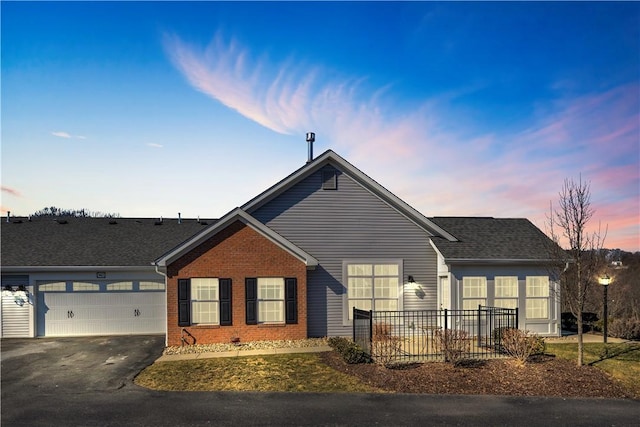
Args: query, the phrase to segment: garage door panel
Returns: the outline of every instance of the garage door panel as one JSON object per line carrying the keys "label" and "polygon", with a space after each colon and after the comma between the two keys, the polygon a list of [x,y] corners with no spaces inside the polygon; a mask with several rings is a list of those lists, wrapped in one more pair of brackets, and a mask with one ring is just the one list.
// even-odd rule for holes
{"label": "garage door panel", "polygon": [[39,312],[42,317],[40,334],[47,336],[100,335],[121,334],[162,333],[165,331],[166,313],[164,305],[164,292],[43,292]]}

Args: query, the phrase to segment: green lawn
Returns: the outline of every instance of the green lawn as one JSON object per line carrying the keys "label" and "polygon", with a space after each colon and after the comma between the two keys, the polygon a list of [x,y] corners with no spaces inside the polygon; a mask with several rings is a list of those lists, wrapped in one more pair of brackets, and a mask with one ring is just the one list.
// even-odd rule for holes
{"label": "green lawn", "polygon": [[135,378],[135,383],[141,386],[158,390],[203,391],[274,391],[297,392],[381,392],[364,384],[354,377],[338,372],[322,363],[317,354],[309,353],[291,354],[221,358],[164,362],[155,363],[144,370]]}
{"label": "green lawn", "polygon": [[[325,365],[317,354],[311,353],[234,357],[176,361],[155,363],[141,372],[135,380],[138,385],[156,390],[179,391],[274,391],[299,392],[384,392],[364,384],[355,377],[337,371]],[[605,371],[618,380],[639,399],[640,397],[640,343],[630,344],[613,344],[587,343],[585,347],[585,364],[589,364]],[[555,343],[547,345],[546,352],[573,361],[577,360],[577,343]]]}
{"label": "green lawn", "polygon": [[[640,343],[584,343],[584,364],[595,366],[611,375],[622,383],[638,397],[640,397]],[[554,343],[546,345],[546,352],[570,360],[577,361],[577,343]]]}

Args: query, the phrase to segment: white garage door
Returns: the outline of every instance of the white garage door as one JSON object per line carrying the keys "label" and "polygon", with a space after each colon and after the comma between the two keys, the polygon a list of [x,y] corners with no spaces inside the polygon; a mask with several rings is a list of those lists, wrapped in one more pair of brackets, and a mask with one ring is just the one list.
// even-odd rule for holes
{"label": "white garage door", "polygon": [[165,332],[166,318],[164,284],[152,282],[120,282],[114,283],[100,282],[48,282],[39,284],[38,325],[39,335],[50,336],[111,335],[122,334],[153,334]]}

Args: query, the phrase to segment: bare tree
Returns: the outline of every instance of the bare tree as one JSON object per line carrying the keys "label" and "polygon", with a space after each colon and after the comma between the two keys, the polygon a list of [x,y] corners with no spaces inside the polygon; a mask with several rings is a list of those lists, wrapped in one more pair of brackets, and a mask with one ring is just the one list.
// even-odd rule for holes
{"label": "bare tree", "polygon": [[580,178],[577,182],[571,179],[566,179],[560,192],[557,209],[552,207],[548,219],[550,237],[560,247],[565,243],[568,249],[554,251],[552,258],[557,266],[565,265],[557,275],[560,282],[561,296],[563,300],[577,320],[578,334],[578,355],[577,364],[582,367],[584,359],[583,330],[583,314],[590,286],[595,283],[597,275],[603,268],[603,255],[602,250],[606,232],[599,226],[596,231],[588,232],[587,227],[595,212],[591,204],[590,184]]}
{"label": "bare tree", "polygon": [[38,217],[66,217],[85,218],[92,217],[96,218],[100,217],[109,218],[117,218],[121,216],[117,213],[104,213],[97,211],[91,211],[87,209],[68,209],[52,206],[50,207],[46,207],[33,213],[29,216]]}

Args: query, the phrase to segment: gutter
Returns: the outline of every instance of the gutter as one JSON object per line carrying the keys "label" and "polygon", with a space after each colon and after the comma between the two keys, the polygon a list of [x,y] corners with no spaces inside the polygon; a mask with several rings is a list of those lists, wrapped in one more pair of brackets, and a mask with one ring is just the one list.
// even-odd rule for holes
{"label": "gutter", "polygon": [[444,260],[446,264],[455,264],[459,265],[463,264],[468,265],[475,264],[479,264],[494,265],[499,264],[504,265],[509,264],[513,265],[518,264],[534,264],[549,263],[555,261],[550,259],[489,259],[459,258],[449,258]]}
{"label": "gutter", "polygon": [[[167,302],[168,282],[166,273],[162,271],[159,269],[159,265],[155,262],[151,263],[155,268],[155,272],[160,275],[164,277],[165,286],[164,299],[165,299],[164,303],[165,311],[168,307]],[[164,324],[165,330],[165,347],[169,346],[168,345],[168,325],[166,319]]]}
{"label": "gutter", "polygon": [[22,272],[28,271],[29,272],[58,272],[62,271],[66,272],[75,271],[81,272],[92,271],[149,271],[153,270],[153,266],[30,266],[2,266],[1,269],[3,273]]}

